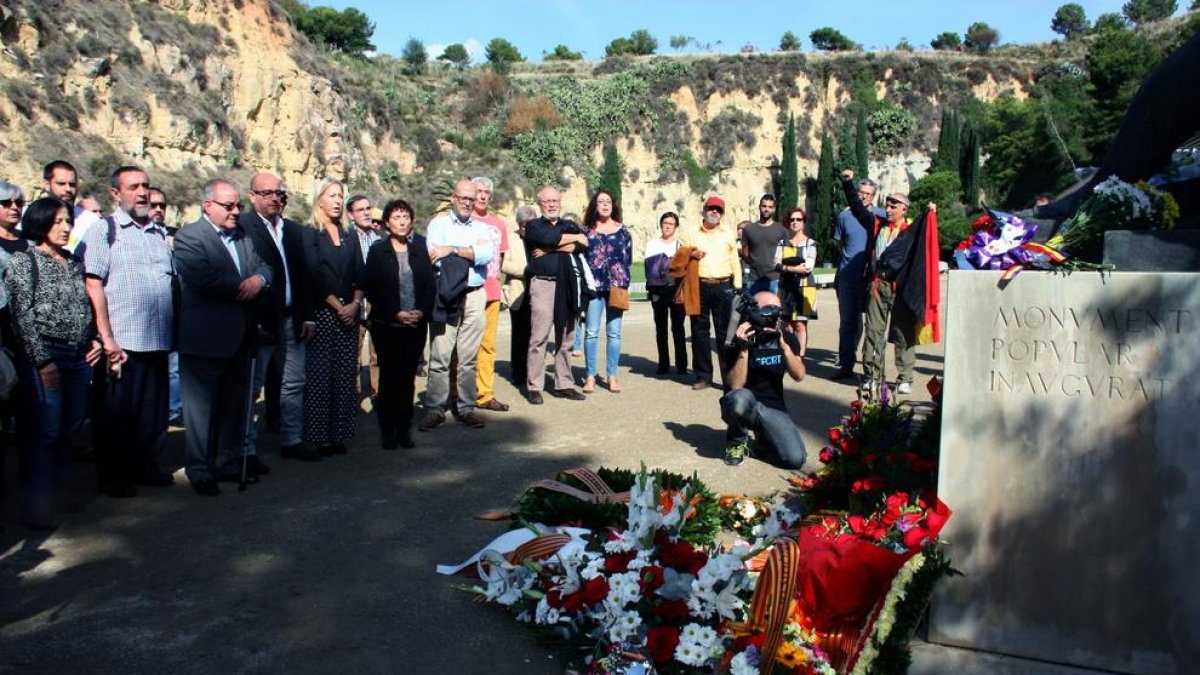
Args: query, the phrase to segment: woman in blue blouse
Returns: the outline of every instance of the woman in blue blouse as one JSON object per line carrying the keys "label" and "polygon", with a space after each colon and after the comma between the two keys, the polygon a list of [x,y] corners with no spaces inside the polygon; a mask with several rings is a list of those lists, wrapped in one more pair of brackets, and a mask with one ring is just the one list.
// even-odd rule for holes
{"label": "woman in blue blouse", "polygon": [[619,393],[621,389],[616,377],[620,354],[620,341],[623,310],[609,306],[610,290],[614,287],[628,290],[630,283],[630,269],[632,254],[632,238],[628,230],[621,222],[620,208],[611,193],[601,189],[592,198],[587,208],[584,223],[589,243],[587,258],[596,283],[597,296],[588,305],[586,316],[585,357],[587,376],[583,389],[586,394],[594,391],[597,373],[597,357],[601,316],[605,317],[606,349],[605,367],[607,386],[612,393]]}

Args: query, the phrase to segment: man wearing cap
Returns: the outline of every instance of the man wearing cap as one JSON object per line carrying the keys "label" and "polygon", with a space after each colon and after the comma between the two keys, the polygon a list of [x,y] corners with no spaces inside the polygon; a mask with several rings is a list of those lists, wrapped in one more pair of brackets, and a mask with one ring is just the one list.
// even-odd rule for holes
{"label": "man wearing cap", "polygon": [[879,219],[854,195],[853,172],[847,169],[841,175],[848,202],[856,218],[865,225],[869,222],[871,235],[867,242],[867,297],[864,346],[862,356],[864,371],[862,391],[872,393],[885,379],[884,356],[888,335],[894,344],[895,364],[898,372],[897,393],[906,394],[911,393],[915,358],[916,331],[917,319],[903,303],[896,303],[896,291],[894,282],[881,278],[877,272],[879,258],[900,233],[908,227],[906,216],[909,205],[908,197],[901,193],[890,193],[885,199],[885,219]]}
{"label": "man wearing cap", "polygon": [[[382,238],[373,221],[373,214],[381,219],[382,215],[376,208],[374,214],[369,198],[361,194],[356,194],[347,199],[346,208],[354,224],[358,248],[364,262],[372,245]],[[364,300],[361,305],[359,367],[360,367],[359,388],[363,387],[362,378],[365,370],[367,393],[373,400],[378,389],[379,375],[376,353],[364,321],[369,311],[369,304]]]}
{"label": "man wearing cap", "polygon": [[[693,368],[697,376],[692,389],[701,390],[712,385],[713,376],[712,347],[710,343],[710,330],[714,328],[718,341],[723,340],[727,332],[732,308],[733,289],[742,285],[742,274],[737,243],[732,232],[720,226],[726,205],[720,197],[712,196],[704,202],[702,223],[699,228],[689,229],[680,235],[680,245],[692,249],[691,257],[697,260],[700,280],[700,314],[691,318],[691,329],[693,340]],[[725,357],[718,348],[718,364],[723,385],[726,377]]]}

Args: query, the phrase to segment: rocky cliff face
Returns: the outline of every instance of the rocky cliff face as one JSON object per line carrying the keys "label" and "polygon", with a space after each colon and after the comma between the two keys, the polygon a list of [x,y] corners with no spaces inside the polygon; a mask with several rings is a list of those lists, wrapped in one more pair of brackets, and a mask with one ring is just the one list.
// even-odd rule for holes
{"label": "rocky cliff face", "polygon": [[[306,197],[326,175],[342,178],[380,200],[397,196],[421,203],[403,190],[430,189],[438,176],[449,177],[488,165],[471,156],[460,121],[441,120],[429,101],[454,98],[462,78],[443,77],[410,89],[391,88],[379,99],[355,101],[337,72],[325,71],[330,62],[293,31],[283,13],[267,0],[155,0],[145,3],[16,0],[0,17],[4,51],[0,58],[0,145],[3,149],[1,176],[37,194],[42,164],[63,157],[80,168],[85,189],[105,193],[105,175],[122,162],[142,164],[183,210],[178,219],[196,217],[199,187],[209,176],[226,175],[245,182],[254,171],[276,171],[293,192]],[[691,129],[691,138],[702,139],[705,124],[726,110],[750,111],[759,120],[752,145],[737,143],[715,174],[712,189],[729,204],[726,222],[755,218],[758,197],[771,186],[770,169],[779,156],[785,109],[808,118],[801,135],[800,177],[815,175],[820,130],[841,127],[835,118],[850,96],[844,74],[815,79],[801,72],[786,99],[737,91],[697,92],[685,84],[668,95]],[[658,213],[678,210],[686,222],[696,222],[701,199],[685,180],[666,184],[658,179],[660,160],[643,134],[633,133],[620,144],[627,180],[624,190],[625,220],[635,228],[638,245],[655,231]],[[929,166],[926,152],[910,149],[873,164],[871,174],[888,189],[903,190]],[[988,74],[971,78],[974,95],[987,100],[1005,91],[1023,95],[1022,76],[997,79]],[[508,216],[518,203],[532,201],[531,188],[500,183],[496,194],[501,213]],[[582,213],[587,201],[585,181],[567,170],[566,208]],[[425,138],[414,138],[389,120],[406,116],[416,122]],[[886,98],[897,83],[886,70],[876,83],[876,94]],[[305,199],[291,208],[294,217],[307,219]],[[445,158],[435,173],[428,157]],[[699,140],[692,143],[696,157],[703,153]],[[410,105],[410,95],[426,102]],[[937,107],[936,93],[927,104]],[[423,181],[404,180],[422,174]]]}

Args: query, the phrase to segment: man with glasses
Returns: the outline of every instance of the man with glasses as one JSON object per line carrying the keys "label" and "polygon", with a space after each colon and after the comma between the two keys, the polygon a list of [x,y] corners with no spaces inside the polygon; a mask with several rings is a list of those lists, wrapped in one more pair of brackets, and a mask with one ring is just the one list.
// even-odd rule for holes
{"label": "man with glasses", "polygon": [[[352,220],[357,241],[357,249],[362,257],[364,264],[371,247],[382,238],[372,218],[372,203],[365,195],[357,194],[351,196],[346,203],[346,210]],[[369,304],[364,300],[360,306],[359,377],[357,381],[359,390],[366,388],[369,397],[374,400],[378,392],[379,374],[377,358],[370,334],[365,325],[365,318],[369,312]]]}
{"label": "man with glasses", "polygon": [[896,288],[894,282],[880,277],[877,272],[878,259],[900,233],[908,227],[906,216],[909,205],[907,197],[900,193],[889,194],[885,199],[885,219],[878,218],[859,200],[853,199],[852,170],[842,172],[844,190],[857,220],[870,228],[865,255],[866,260],[867,298],[863,355],[864,379],[860,390],[872,397],[885,379],[884,357],[888,338],[894,343],[895,364],[898,372],[897,394],[911,394],[915,357],[917,319],[903,303],[896,303]]}
{"label": "man with glasses", "polygon": [[476,410],[476,362],[485,323],[486,294],[484,284],[489,263],[496,253],[490,228],[472,217],[478,188],[469,180],[461,180],[456,185],[452,196],[450,212],[436,218],[429,223],[426,239],[430,257],[438,269],[438,297],[430,327],[432,340],[424,405],[428,413],[417,429],[423,432],[433,431],[444,422],[449,396],[450,363],[456,351],[458,356],[456,379],[458,396],[454,413],[459,422],[471,428],[482,428],[486,422]]}
{"label": "man with glasses", "polygon": [[835,287],[839,308],[839,339],[837,361],[838,370],[830,379],[841,380],[853,377],[857,349],[862,336],[866,295],[864,278],[866,269],[868,232],[873,232],[876,220],[884,217],[883,211],[873,207],[877,188],[872,181],[865,179],[859,181],[855,187],[852,182],[853,173],[849,172],[849,179],[843,173],[844,187],[849,204],[859,204],[869,211],[870,217],[866,223],[860,222],[854,210],[847,206],[837,217],[833,238],[839,251],[839,258],[835,281]]}
{"label": "man with glasses", "polygon": [[[168,378],[169,400],[168,412],[169,426],[182,426],[182,403],[180,391],[178,364],[178,352],[171,351],[168,358]],[[162,190],[156,187],[151,187],[149,191],[149,218],[151,223],[164,229],[167,234],[168,245],[173,248],[175,236],[178,232],[179,227],[168,225],[165,221],[165,214],[167,205],[165,195]]]}
{"label": "man with glasses", "polygon": [[[306,344],[315,331],[314,307],[307,289],[307,264],[304,252],[304,226],[282,216],[287,196],[279,177],[269,173],[259,173],[251,179],[249,194],[251,208],[239,216],[238,223],[253,243],[256,252],[271,268],[274,282],[259,304],[260,343],[253,384],[254,394],[267,385],[266,400],[278,401],[281,454],[286,459],[318,461],[322,458],[318,450],[302,443],[302,417],[305,382]],[[270,469],[257,454],[257,427],[253,425],[248,470],[258,475],[266,475]],[[281,376],[268,384],[267,371],[273,361]]]}
{"label": "man with glasses", "polygon": [[[227,180],[213,179],[204,186],[201,218],[179,230],[175,251],[181,286],[179,345],[184,406],[186,474],[194,490],[202,496],[216,496],[219,492],[217,481],[238,482],[242,479],[243,453],[249,451],[246,435],[251,355],[256,346],[259,315],[257,298],[271,287],[272,267],[261,259],[237,219],[241,210],[239,190]],[[257,483],[258,473],[246,473],[246,483]]]}
{"label": "man with glasses", "polygon": [[84,261],[86,289],[93,307],[98,332],[107,357],[94,371],[93,421],[97,468],[101,491],[117,499],[136,495],[135,485],[168,486],[174,481],[161,465],[168,424],[169,391],[168,355],[172,348],[174,323],[173,286],[175,271],[165,229],[150,218],[150,184],[147,174],[136,166],[123,166],[112,172],[110,193],[115,206],[113,214],[90,227],[75,252]]}
{"label": "man with glasses", "polygon": [[574,339],[579,311],[583,301],[576,293],[573,302],[568,287],[574,281],[569,260],[563,258],[585,250],[588,245],[587,237],[574,221],[561,218],[561,195],[554,187],[543,187],[536,196],[542,216],[526,222],[524,238],[528,261],[528,301],[530,309],[530,336],[527,357],[526,400],[533,405],[544,404],[542,393],[545,382],[545,351],[552,330],[557,347],[554,358],[553,396],[570,400],[585,400],[585,395],[575,388],[568,347]]}
{"label": "man with glasses", "polygon": [[733,233],[720,226],[726,203],[719,197],[713,196],[704,201],[702,227],[684,231],[680,236],[680,246],[692,248],[691,257],[698,260],[700,283],[700,315],[691,317],[691,329],[693,344],[693,366],[696,376],[693,389],[702,390],[712,386],[713,374],[712,348],[709,335],[715,335],[718,343],[717,362],[723,386],[726,382],[726,360],[722,343],[728,331],[733,301],[733,289],[742,287],[742,274],[737,245]]}
{"label": "man with glasses", "polygon": [[484,330],[477,359],[476,402],[478,408],[496,412],[506,412],[510,407],[496,398],[494,389],[495,377],[496,344],[502,295],[501,278],[501,268],[509,250],[508,232],[503,221],[488,212],[494,184],[489,177],[480,176],[471,179],[477,189],[472,218],[488,226],[492,232],[492,243],[497,253],[488,264],[485,285],[486,297]]}
{"label": "man with glasses", "polygon": [[773,194],[764,194],[759,201],[760,219],[744,228],[740,236],[740,257],[749,267],[751,274],[751,284],[748,292],[752,294],[765,290],[777,294],[780,273],[776,266],[776,255],[779,251],[781,243],[789,237],[787,229],[775,220],[776,200]]}

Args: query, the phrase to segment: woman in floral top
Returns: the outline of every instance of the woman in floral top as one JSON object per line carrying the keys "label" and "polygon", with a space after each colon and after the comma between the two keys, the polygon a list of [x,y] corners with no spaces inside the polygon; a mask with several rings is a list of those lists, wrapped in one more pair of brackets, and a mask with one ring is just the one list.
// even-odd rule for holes
{"label": "woman in floral top", "polygon": [[70,206],[56,198],[43,198],[30,204],[22,219],[22,235],[36,245],[12,256],[5,272],[5,284],[8,291],[18,351],[17,366],[22,386],[22,423],[27,425],[22,442],[23,522],[41,528],[53,528],[53,490],[63,482],[70,458],[70,447],[65,440],[81,426],[86,408],[91,365],[103,354],[96,337],[93,312],[85,288],[82,263],[65,250],[71,226]]}
{"label": "woman in floral top", "polygon": [[630,284],[630,268],[632,256],[632,238],[628,230],[621,222],[620,208],[611,193],[601,189],[592,198],[587,208],[584,221],[589,243],[587,258],[596,283],[597,297],[588,304],[586,317],[585,358],[587,374],[583,390],[587,394],[594,391],[597,373],[597,356],[601,315],[605,315],[606,351],[606,379],[609,390],[615,394],[621,391],[616,375],[620,356],[620,341],[623,310],[608,306],[611,287],[628,289]]}

